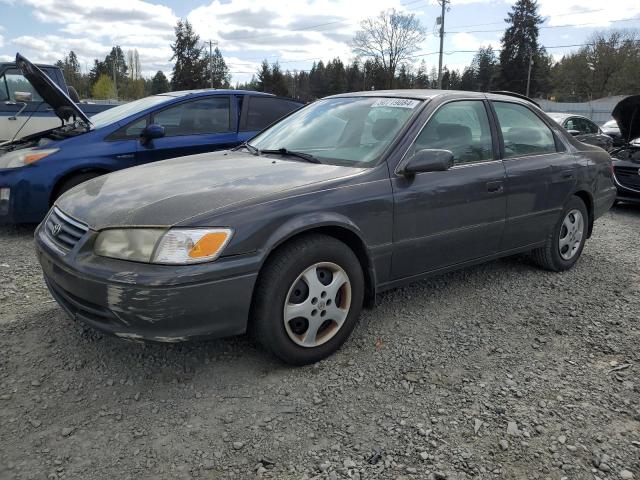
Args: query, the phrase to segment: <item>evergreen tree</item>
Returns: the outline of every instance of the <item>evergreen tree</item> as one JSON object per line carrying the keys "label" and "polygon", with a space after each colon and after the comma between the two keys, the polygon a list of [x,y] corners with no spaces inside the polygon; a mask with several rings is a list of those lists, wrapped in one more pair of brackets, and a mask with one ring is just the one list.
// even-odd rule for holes
{"label": "evergreen tree", "polygon": [[415,88],[422,88],[420,89],[430,88],[429,78],[427,74],[427,67],[424,58],[421,62],[417,72],[414,84],[415,84]]}
{"label": "evergreen tree", "polygon": [[168,80],[165,75],[162,71],[158,71],[151,80],[151,89],[150,94],[158,94],[168,92],[170,89],[170,85]]}
{"label": "evergreen tree", "polygon": [[260,69],[257,73],[256,78],[256,85],[258,90],[263,92],[267,92],[271,88],[272,80],[271,72],[271,68],[266,58],[262,63]]}
{"label": "evergreen tree", "polygon": [[173,53],[171,60],[175,60],[171,84],[173,90],[182,90],[202,88],[207,85],[206,77],[207,59],[203,58],[200,37],[195,33],[191,24],[186,20],[179,20],[175,28],[176,41],[171,46]]}
{"label": "evergreen tree", "polygon": [[498,73],[498,61],[491,46],[484,48],[480,48],[472,60],[471,67],[473,70],[476,84],[473,90],[484,91],[484,92],[492,90]]}
{"label": "evergreen tree", "polygon": [[343,62],[338,58],[335,58],[327,64],[325,72],[326,82],[326,91],[325,95],[331,95],[346,92],[346,73]]}
{"label": "evergreen tree", "polygon": [[229,73],[229,69],[219,49],[216,47],[213,52],[212,59],[211,61],[207,58],[205,73],[207,86],[211,86],[211,67],[213,70],[213,88],[229,88],[230,84],[231,76]]}
{"label": "evergreen tree", "polygon": [[509,25],[502,38],[502,49],[500,53],[500,88],[524,94],[526,91],[527,77],[530,59],[533,61],[531,79],[530,94],[538,92],[539,88],[541,70],[539,59],[544,53],[540,51],[538,43],[539,27],[544,21],[538,14],[537,0],[517,0],[505,20]]}

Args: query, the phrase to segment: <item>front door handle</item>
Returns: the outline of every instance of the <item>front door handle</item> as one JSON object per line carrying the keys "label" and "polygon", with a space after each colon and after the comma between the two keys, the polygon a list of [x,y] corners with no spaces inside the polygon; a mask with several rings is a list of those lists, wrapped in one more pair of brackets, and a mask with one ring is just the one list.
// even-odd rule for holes
{"label": "front door handle", "polygon": [[502,181],[496,181],[492,182],[488,182],[486,185],[487,189],[487,191],[492,194],[502,193],[504,189],[504,186]]}

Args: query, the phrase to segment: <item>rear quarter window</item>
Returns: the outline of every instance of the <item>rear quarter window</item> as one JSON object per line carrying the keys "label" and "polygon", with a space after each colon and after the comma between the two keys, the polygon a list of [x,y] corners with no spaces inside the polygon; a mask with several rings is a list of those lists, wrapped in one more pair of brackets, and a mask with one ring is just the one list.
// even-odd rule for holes
{"label": "rear quarter window", "polygon": [[271,97],[266,97],[252,96],[248,98],[248,106],[246,112],[246,116],[242,130],[249,131],[260,131],[281,118],[298,109],[302,106],[299,102],[286,99]]}

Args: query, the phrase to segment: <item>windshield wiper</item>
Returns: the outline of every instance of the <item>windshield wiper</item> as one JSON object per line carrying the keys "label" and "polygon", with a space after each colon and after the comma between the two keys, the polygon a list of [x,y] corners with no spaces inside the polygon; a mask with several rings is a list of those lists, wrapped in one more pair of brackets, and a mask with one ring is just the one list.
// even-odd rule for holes
{"label": "windshield wiper", "polygon": [[242,148],[246,148],[251,154],[255,155],[259,155],[259,150],[255,147],[252,145],[247,142],[249,141],[244,141],[244,142],[240,144],[240,145],[233,149],[234,151]]}
{"label": "windshield wiper", "polygon": [[289,150],[285,148],[279,148],[281,149],[265,150],[257,150],[261,154],[277,154],[285,156],[291,156],[303,159],[311,163],[319,164],[322,163],[319,159],[310,154]]}

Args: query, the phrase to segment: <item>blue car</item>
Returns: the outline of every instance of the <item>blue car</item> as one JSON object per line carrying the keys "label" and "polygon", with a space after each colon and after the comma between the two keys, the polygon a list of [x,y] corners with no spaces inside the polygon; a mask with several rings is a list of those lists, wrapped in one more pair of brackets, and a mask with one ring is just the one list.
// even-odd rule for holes
{"label": "blue car", "polygon": [[112,108],[89,118],[45,73],[19,54],[15,60],[23,73],[46,103],[51,106],[61,122],[60,127],[24,137],[18,141],[0,144],[0,223],[36,223],[41,221],[56,198],[69,189],[92,178],[111,172],[138,165],[176,157],[231,148],[249,139],[270,124],[302,106],[301,102],[258,92],[234,90],[201,90],[174,92],[148,97]]}

